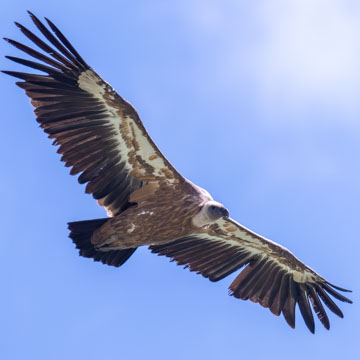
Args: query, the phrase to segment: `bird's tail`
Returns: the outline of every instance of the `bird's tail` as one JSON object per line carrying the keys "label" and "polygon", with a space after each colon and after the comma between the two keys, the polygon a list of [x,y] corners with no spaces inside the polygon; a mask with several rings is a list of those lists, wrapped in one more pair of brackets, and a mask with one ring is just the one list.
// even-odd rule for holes
{"label": "bird's tail", "polygon": [[116,250],[102,251],[99,249],[95,248],[91,241],[91,237],[94,231],[102,226],[110,218],[101,218],[103,219],[88,220],[68,223],[68,227],[70,231],[69,237],[71,238],[77,249],[80,249],[79,253],[81,256],[94,259],[94,261],[100,261],[105,264],[114,266],[118,267],[125,263],[128,259],[134,252],[137,248],[132,248],[121,250]]}

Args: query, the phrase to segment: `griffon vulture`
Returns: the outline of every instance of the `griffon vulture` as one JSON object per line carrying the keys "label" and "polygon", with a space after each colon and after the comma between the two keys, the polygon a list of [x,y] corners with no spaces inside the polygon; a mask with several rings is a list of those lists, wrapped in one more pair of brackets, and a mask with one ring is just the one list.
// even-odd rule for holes
{"label": "griffon vulture", "polygon": [[229,217],[228,210],[221,204],[215,201],[207,191],[197,186],[182,176],[163,155],[145,129],[135,109],[127,102],[89,66],[55,25],[46,18],[48,28],[33,14],[29,13],[34,24],[44,37],[45,41],[20,24],[15,23],[24,35],[37,46],[37,50],[10,39],[5,40],[38,61],[6,56],[11,60],[44,73],[43,75],[10,71],[3,72],[22,80],[16,83],[30,97],[37,120],[53,142],[72,175],[80,174],[78,180],[80,184],[86,184],[86,193],[90,193],[107,212],[107,218],[69,223],[70,237],[79,250],[80,255],[108,265],[119,267],[130,257],[139,246],[148,246],[153,253],[166,256],[213,281],[217,281],[242,268],[241,272],[230,285],[230,294],[234,297],[259,303],[276,315],[282,313],[290,327],[295,328],[295,307],[297,303],[308,328],[313,333],[315,328],[312,308],[325,328],[329,329],[329,320],[323,304],[338,316],[343,317],[342,312],[329,295],[341,301],[352,302],[337,291],[349,291],[332,284],[298,259],[287,249],[249,230]]}

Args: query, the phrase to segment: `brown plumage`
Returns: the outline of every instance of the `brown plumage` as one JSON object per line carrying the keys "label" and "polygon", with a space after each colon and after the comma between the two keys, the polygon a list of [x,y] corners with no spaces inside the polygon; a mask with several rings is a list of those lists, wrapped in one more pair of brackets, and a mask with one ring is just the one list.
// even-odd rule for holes
{"label": "brown plumage", "polygon": [[49,29],[35,16],[29,12],[32,21],[48,42],[43,40],[23,26],[16,23],[19,28],[43,53],[13,40],[5,39],[11,44],[40,62],[7,56],[11,60],[44,73],[45,75],[8,71],[3,72],[22,80],[16,84],[24,90],[31,100],[37,120],[56,146],[71,174],[79,174],[78,182],[86,185],[85,191],[93,196],[108,213],[108,218],[69,223],[70,235],[81,255],[112,266],[121,266],[139,246],[148,246],[153,253],[166,256],[213,281],[218,281],[244,267],[230,286],[230,294],[234,297],[259,303],[276,315],[283,314],[289,326],[295,328],[295,308],[297,303],[308,328],[313,333],[315,328],[312,308],[326,329],[331,327],[323,303],[338,316],[343,317],[342,312],[329,295],[341,301],[352,303],[337,291],[348,291],[330,283],[295,257],[289,250],[252,232],[228,217],[228,211],[220,204],[214,201],[208,192],[193,184],[178,173],[156,146],[146,131],[135,109],[115,92],[113,88],[96,74],[53,23],[46,18]]}

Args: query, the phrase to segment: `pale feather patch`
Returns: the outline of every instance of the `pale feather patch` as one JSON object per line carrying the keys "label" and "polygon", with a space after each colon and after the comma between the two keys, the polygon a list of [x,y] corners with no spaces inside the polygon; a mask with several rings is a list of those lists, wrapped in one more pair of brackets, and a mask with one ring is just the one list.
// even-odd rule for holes
{"label": "pale feather patch", "polygon": [[78,86],[83,90],[94,95],[96,97],[102,100],[103,100],[103,95],[105,94],[106,90],[106,84],[91,70],[85,70],[87,71],[81,73],[78,79]]}
{"label": "pale feather patch", "polygon": [[128,230],[127,228],[127,233],[129,234],[133,232],[135,229],[136,227],[132,222],[130,226]]}
{"label": "pale feather patch", "polygon": [[152,215],[155,213],[152,211],[142,211],[137,214],[139,215]]}
{"label": "pale feather patch", "polygon": [[[122,140],[118,142],[118,150],[122,159],[127,159],[127,155],[130,149],[126,146],[126,142],[122,138],[119,128],[120,123],[122,120],[117,113],[119,109],[111,105],[105,100],[104,95],[106,94],[107,97],[112,96],[110,90],[109,92],[110,85],[107,84],[101,79],[91,70],[87,70],[80,75],[78,79],[78,84],[81,89],[91,94],[98,99],[101,100],[107,111],[109,116],[108,115],[107,120],[112,124],[114,129],[118,132],[118,137]],[[133,168],[127,161],[126,165],[125,165],[128,171],[134,170]]]}
{"label": "pale feather patch", "polygon": [[293,272],[293,277],[294,281],[298,282],[299,283],[304,283],[309,281],[308,276],[305,274],[304,274],[297,272]]}
{"label": "pale feather patch", "polygon": [[[233,220],[228,220],[221,218],[212,226],[217,226],[218,228],[217,234],[212,234],[211,230],[208,230],[197,235],[199,237],[213,241],[221,241],[232,246],[244,249],[254,255],[259,255],[263,257],[268,257],[269,261],[275,262],[287,272],[293,275],[294,282],[302,283],[309,282],[314,283],[316,277],[321,278],[316,272],[304,264],[303,264],[286,248],[272,241],[261,236],[237,223]],[[303,265],[299,270],[295,268],[300,266],[294,263],[294,269],[283,262],[281,258],[281,252],[287,252]],[[279,255],[274,250],[274,248],[279,248]],[[236,226],[236,230],[232,229]]]}
{"label": "pale feather patch", "polygon": [[133,137],[136,138],[139,149],[135,149],[136,155],[140,156],[143,160],[151,158],[151,166],[153,169],[153,175],[158,178],[166,178],[169,183],[173,183],[175,179],[174,179],[172,171],[169,170],[166,163],[163,158],[158,156],[154,157],[154,148],[150,144],[148,139],[143,133],[141,129],[136,125],[135,120],[128,116],[124,118],[129,124],[133,133]]}
{"label": "pale feather patch", "polygon": [[[173,169],[169,169],[168,164],[160,152],[153,143],[142,126],[138,123],[138,119],[134,119],[129,115],[123,116],[121,105],[117,106],[117,100],[114,96],[115,93],[109,84],[102,80],[96,73],[91,70],[87,70],[82,72],[78,79],[78,86],[83,90],[91,94],[96,98],[101,101],[107,112],[107,120],[118,134],[114,136],[114,140],[117,140],[117,149],[122,161],[126,160],[124,169],[132,176],[142,181],[148,181],[152,182],[161,180],[165,180],[172,185],[177,181],[174,174]],[[153,194],[156,188],[147,189],[148,193],[137,193],[140,202],[145,197]],[[106,207],[107,215],[114,216],[118,210]],[[105,198],[98,200],[99,205],[103,206]]]}

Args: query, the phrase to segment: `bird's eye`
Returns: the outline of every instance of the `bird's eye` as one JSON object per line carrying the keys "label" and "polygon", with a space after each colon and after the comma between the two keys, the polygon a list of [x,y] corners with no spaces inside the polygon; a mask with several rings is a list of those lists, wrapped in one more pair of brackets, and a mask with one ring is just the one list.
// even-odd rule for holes
{"label": "bird's eye", "polygon": [[209,207],[212,209],[210,210],[215,210],[217,208],[214,206]]}

